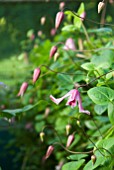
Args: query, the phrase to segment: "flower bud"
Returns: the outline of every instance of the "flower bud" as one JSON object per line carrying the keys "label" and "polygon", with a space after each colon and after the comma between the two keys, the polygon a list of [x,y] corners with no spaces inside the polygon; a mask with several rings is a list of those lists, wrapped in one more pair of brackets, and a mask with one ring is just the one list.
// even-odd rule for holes
{"label": "flower bud", "polygon": [[35,38],[35,34],[32,34],[29,38],[31,39],[29,40],[34,40]]}
{"label": "flower bud", "polygon": [[24,82],[21,86],[21,87],[18,94],[16,95],[19,96],[23,96],[26,91],[28,87],[28,83],[26,82]]}
{"label": "flower bud", "polygon": [[44,140],[45,133],[43,132],[40,133],[40,139],[42,143]]}
{"label": "flower bud", "polygon": [[76,48],[73,38],[72,40],[72,38],[68,38],[65,43],[64,49],[67,50],[74,50],[75,52]]}
{"label": "flower bud", "polygon": [[112,4],[114,3],[114,0],[109,0],[109,3]]}
{"label": "flower bud", "polygon": [[70,123],[69,125],[68,123],[66,126],[66,135],[69,135],[71,127]]}
{"label": "flower bud", "polygon": [[51,145],[50,145],[47,150],[45,157],[46,160],[52,153],[54,149],[55,148]]}
{"label": "flower bud", "polygon": [[45,113],[44,114],[46,118],[48,116],[50,112],[50,108],[48,106],[45,110]]}
{"label": "flower bud", "polygon": [[81,21],[85,21],[84,20],[86,16],[86,12],[85,11],[79,16],[81,17]]}
{"label": "flower bud", "polygon": [[43,24],[44,26],[46,19],[46,17],[41,17],[40,21],[42,26]]}
{"label": "flower bud", "polygon": [[56,61],[60,54],[57,52],[54,54],[54,61]]}
{"label": "flower bud", "polygon": [[68,147],[73,143],[74,139],[74,134],[72,134],[68,136],[66,147]]}
{"label": "flower bud", "polygon": [[57,51],[57,47],[56,46],[52,46],[51,50],[50,51],[50,60],[52,58]]}
{"label": "flower bud", "polygon": [[104,2],[99,2],[98,7],[98,15],[100,13],[103,8],[104,8],[105,4]]}
{"label": "flower bud", "polygon": [[32,129],[32,124],[33,123],[29,122],[25,125],[25,129],[30,130]]}
{"label": "flower bud", "polygon": [[41,37],[43,33],[42,32],[40,29],[37,33],[38,36]]}
{"label": "flower bud", "polygon": [[76,122],[79,127],[80,125],[80,121],[78,119],[77,122]]}
{"label": "flower bud", "polygon": [[56,29],[54,28],[52,28],[50,32],[50,35],[53,36],[56,34]]}
{"label": "flower bud", "polygon": [[93,165],[95,164],[96,160],[96,156],[94,155],[92,155],[91,158]]}
{"label": "flower bud", "polygon": [[60,2],[59,7],[60,10],[63,10],[65,6],[65,2]]}
{"label": "flower bud", "polygon": [[39,77],[41,72],[40,68],[36,68],[34,71],[33,78],[33,83],[35,83]]}
{"label": "flower bud", "polygon": [[61,23],[64,18],[64,13],[61,11],[62,12],[58,12],[56,15],[55,24],[55,28],[58,29]]}

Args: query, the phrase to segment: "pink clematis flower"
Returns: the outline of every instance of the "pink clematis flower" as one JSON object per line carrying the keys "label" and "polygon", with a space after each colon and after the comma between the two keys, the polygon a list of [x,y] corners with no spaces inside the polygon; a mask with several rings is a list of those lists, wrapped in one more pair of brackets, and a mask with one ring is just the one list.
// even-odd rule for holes
{"label": "pink clematis flower", "polygon": [[62,100],[68,97],[69,97],[67,102],[66,105],[68,105],[72,107],[72,108],[76,106],[78,101],[79,112],[88,114],[89,116],[90,114],[91,113],[87,110],[84,110],[82,104],[81,97],[79,91],[77,89],[73,89],[71,90],[67,93],[67,94],[62,97],[57,99],[55,98],[51,95],[50,94],[50,99],[56,104],[58,105]]}

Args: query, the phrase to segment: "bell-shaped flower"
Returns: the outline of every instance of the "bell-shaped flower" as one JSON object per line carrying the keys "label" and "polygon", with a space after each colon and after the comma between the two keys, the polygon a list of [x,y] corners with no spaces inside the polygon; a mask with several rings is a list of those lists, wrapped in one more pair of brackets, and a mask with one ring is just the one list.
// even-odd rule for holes
{"label": "bell-shaped flower", "polygon": [[68,97],[68,100],[66,104],[67,105],[71,106],[72,108],[76,106],[78,101],[79,112],[88,114],[89,116],[90,114],[91,113],[87,110],[84,110],[82,104],[81,97],[79,91],[77,89],[73,89],[71,90],[66,94],[62,97],[57,99],[51,95],[50,94],[50,99],[56,104],[58,105],[62,100]]}
{"label": "bell-shaped flower", "polygon": [[66,50],[71,50],[75,51],[76,49],[76,47],[73,39],[72,38],[68,38],[65,43],[65,46],[63,48]]}
{"label": "bell-shaped flower", "polygon": [[40,68],[36,68],[34,71],[33,78],[33,83],[35,83],[39,77],[41,72]]}
{"label": "bell-shaped flower", "polygon": [[20,88],[19,93],[18,92],[17,96],[23,96],[26,91],[28,87],[28,83],[27,82],[23,82],[23,83]]}

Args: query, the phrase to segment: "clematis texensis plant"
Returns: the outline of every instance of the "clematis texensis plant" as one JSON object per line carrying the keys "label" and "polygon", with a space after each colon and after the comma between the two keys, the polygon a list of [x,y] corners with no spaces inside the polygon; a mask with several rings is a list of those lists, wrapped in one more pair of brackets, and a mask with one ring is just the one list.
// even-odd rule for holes
{"label": "clematis texensis plant", "polygon": [[62,97],[57,99],[51,95],[50,94],[50,99],[56,104],[58,105],[61,101],[62,103],[62,100],[68,97],[68,100],[66,104],[67,105],[71,106],[72,108],[76,106],[78,101],[79,112],[88,114],[89,116],[90,114],[91,113],[87,110],[84,110],[82,104],[81,97],[79,91],[77,89],[73,89],[71,90],[66,94]]}

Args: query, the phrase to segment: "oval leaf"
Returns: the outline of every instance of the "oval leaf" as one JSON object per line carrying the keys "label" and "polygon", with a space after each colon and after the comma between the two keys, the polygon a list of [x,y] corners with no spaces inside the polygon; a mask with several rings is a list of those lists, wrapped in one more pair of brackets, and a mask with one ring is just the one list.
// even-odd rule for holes
{"label": "oval leaf", "polygon": [[63,165],[62,170],[77,170],[82,166],[85,161],[83,158],[82,160],[69,162]]}
{"label": "oval leaf", "polygon": [[111,89],[107,87],[95,87],[91,89],[88,91],[89,98],[90,97],[91,98],[93,102],[99,105],[105,105],[112,101],[114,98],[114,90]]}

